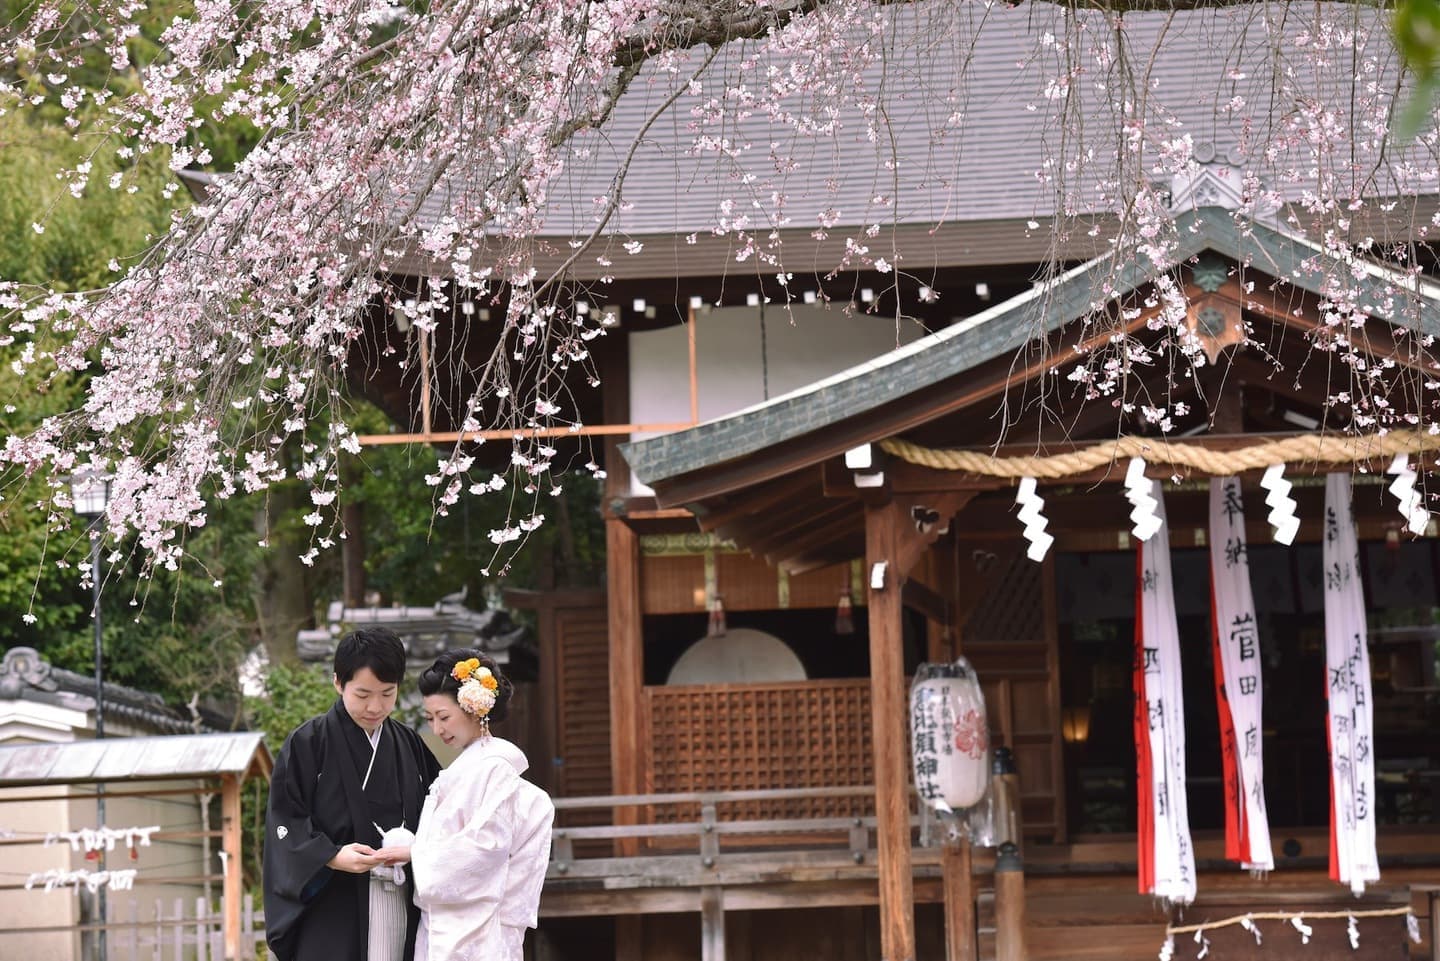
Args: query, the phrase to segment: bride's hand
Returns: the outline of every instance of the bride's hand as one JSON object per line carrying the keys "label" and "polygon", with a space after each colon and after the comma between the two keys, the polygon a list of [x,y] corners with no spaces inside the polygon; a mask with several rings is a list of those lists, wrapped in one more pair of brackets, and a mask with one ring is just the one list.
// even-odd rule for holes
{"label": "bride's hand", "polygon": [[374,857],[383,864],[392,865],[408,863],[411,859],[411,847],[407,845],[394,845],[381,848],[375,852]]}

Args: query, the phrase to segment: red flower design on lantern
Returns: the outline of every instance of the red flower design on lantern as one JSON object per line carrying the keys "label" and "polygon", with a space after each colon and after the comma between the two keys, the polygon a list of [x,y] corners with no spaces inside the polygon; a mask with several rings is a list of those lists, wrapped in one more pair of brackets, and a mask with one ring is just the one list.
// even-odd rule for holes
{"label": "red flower design on lantern", "polygon": [[959,752],[971,758],[981,758],[988,749],[988,733],[984,717],[977,711],[972,709],[957,715],[954,724],[954,745]]}

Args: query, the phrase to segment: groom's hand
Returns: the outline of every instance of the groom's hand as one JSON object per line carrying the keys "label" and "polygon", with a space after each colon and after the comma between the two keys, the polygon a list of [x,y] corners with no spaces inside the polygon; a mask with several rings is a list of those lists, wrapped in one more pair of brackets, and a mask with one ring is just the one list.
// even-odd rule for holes
{"label": "groom's hand", "polygon": [[344,846],[327,862],[327,866],[335,870],[357,874],[367,873],[381,863],[374,849],[362,843],[353,842]]}

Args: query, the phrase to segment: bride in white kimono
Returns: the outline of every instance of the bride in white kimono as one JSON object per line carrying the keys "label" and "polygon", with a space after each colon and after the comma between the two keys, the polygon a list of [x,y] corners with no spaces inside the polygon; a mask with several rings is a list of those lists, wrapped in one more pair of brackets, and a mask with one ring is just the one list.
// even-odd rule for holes
{"label": "bride in white kimono", "polygon": [[490,735],[489,724],[504,720],[512,690],[493,660],[477,651],[463,650],[445,653],[419,677],[425,715],[433,733],[448,745],[462,749],[458,758],[435,779],[423,808],[412,846],[389,845],[378,853],[389,863],[411,862],[415,885],[415,900],[422,913],[414,961],[521,961],[525,928],[536,926],[538,905],[549,856],[554,806],[546,793],[520,776],[528,765],[523,752],[511,742]]}

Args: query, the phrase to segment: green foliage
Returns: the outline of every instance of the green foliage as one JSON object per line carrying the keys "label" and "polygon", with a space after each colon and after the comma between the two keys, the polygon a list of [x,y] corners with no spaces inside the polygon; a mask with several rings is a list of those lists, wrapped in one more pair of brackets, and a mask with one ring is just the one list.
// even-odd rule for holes
{"label": "green foliage", "polygon": [[[167,226],[172,205],[162,197],[168,173],[161,162],[151,160],[125,172],[133,189],[109,190],[106,181],[115,168],[113,155],[98,157],[84,201],[75,199],[55,175],[62,167],[74,165],[86,156],[86,147],[63,129],[6,115],[0,116],[0,279],[28,283],[50,283],[72,290],[95,288],[112,276],[108,261],[140,252]],[[88,555],[84,530],[52,533],[44,509],[34,509],[44,491],[12,470],[1,472],[0,536],[8,549],[0,555],[0,605],[14,615],[0,622],[0,646],[30,645],[39,649],[60,666],[89,672],[92,664],[89,592],[79,588],[75,563]],[[46,417],[77,406],[83,394],[84,380],[68,376],[45,382],[20,379],[9,366],[24,344],[0,349],[0,428],[7,436],[27,431]],[[113,666],[117,679],[149,681],[154,665],[168,663],[161,651],[140,645],[146,656],[133,662],[121,655]],[[104,609],[107,636],[127,612],[108,601]],[[18,615],[29,611],[36,623],[26,625]],[[31,225],[44,221],[44,232],[38,235]]]}
{"label": "green foliage", "polygon": [[[601,485],[583,471],[551,478],[563,491],[555,498],[549,492],[549,483],[534,508],[547,519],[516,554],[511,543],[497,552],[488,532],[504,527],[512,506],[503,494],[463,498],[444,516],[435,516],[434,491],[423,478],[436,470],[438,452],[424,445],[382,445],[364,449],[344,497],[365,508],[367,585],[390,603],[426,604],[468,585],[468,606],[480,608],[487,591],[507,586],[538,587],[551,576],[541,568],[555,566],[554,583],[582,586],[597,585],[604,566],[605,541],[600,511]],[[362,433],[382,433],[389,429],[383,413],[368,405],[359,405],[347,421]],[[523,516],[531,509],[528,497],[512,507]]]}
{"label": "green foliage", "polygon": [[[189,198],[170,189],[173,176],[163,157],[146,157],[132,164],[119,161],[112,142],[63,128],[56,110],[21,117],[10,111],[0,115],[0,280],[78,290],[96,289],[117,278],[110,261],[124,263],[144,252],[167,228],[177,203]],[[173,704],[197,695],[236,704],[236,666],[255,639],[255,619],[248,583],[257,550],[251,522],[252,504],[214,505],[206,528],[193,533],[188,547],[193,562],[183,574],[160,571],[152,581],[139,579],[130,563],[106,565],[102,609],[107,678],[163,694]],[[53,534],[44,511],[32,508],[45,492],[12,470],[0,475],[6,502],[0,505],[0,535],[9,548],[0,559],[0,602],[7,611],[31,613],[36,623],[26,625],[17,615],[0,623],[0,646],[31,645],[59,666],[89,673],[93,667],[89,592],[78,587],[77,563],[89,554],[83,529]],[[66,377],[47,382],[15,375],[8,364],[25,345],[0,349],[0,426],[7,435],[27,432],[47,416],[77,407],[83,398],[84,378]],[[105,74],[91,59],[74,75],[92,90],[104,86],[121,94],[133,89],[133,78]],[[73,197],[60,171],[90,162],[89,182],[80,198]],[[154,29],[131,45],[138,64],[155,58]],[[178,7],[155,3],[150,13],[167,21]],[[111,176],[119,174],[120,187],[110,188]]]}
{"label": "green foliage", "polygon": [[[245,703],[246,712],[254,726],[264,733],[266,743],[273,754],[277,754],[289,733],[305,721],[328,710],[336,698],[331,672],[322,665],[304,666],[280,663],[270,665],[265,677],[266,693],[264,697],[246,697]],[[255,790],[244,797],[243,819],[248,835],[245,846],[247,883],[253,887],[259,884],[261,876],[260,864],[265,838],[264,824],[268,793],[266,786],[257,782]]]}
{"label": "green foliage", "polygon": [[[137,22],[141,32],[126,42],[130,63],[123,71],[116,71],[110,58],[89,33],[92,26],[83,10],[65,20],[65,28],[48,39],[76,55],[66,68],[66,83],[57,86],[50,78],[56,66],[20,60],[0,64],[0,79],[19,86],[27,97],[44,98],[30,113],[58,129],[67,112],[60,102],[60,95],[66,88],[106,92],[114,100],[139,92],[142,72],[170,59],[159,38],[177,17],[189,17],[195,5],[187,0],[148,0]],[[208,149],[212,156],[210,169],[229,170],[259,141],[259,131],[245,118],[222,114],[219,108],[229,92],[226,88],[196,103],[195,126],[188,146]],[[94,142],[94,132],[104,129],[110,117],[88,100],[77,112],[81,134]],[[0,0],[0,23],[20,22],[31,12],[34,4],[25,0]],[[103,150],[110,154],[122,143],[112,141]],[[241,78],[254,69],[253,61],[241,70]]]}
{"label": "green foliage", "polygon": [[[290,613],[318,611],[340,595],[339,548],[323,552],[315,568],[301,568],[296,559],[315,534],[288,505],[308,502],[308,485],[293,479],[260,496],[211,503],[205,528],[188,533],[186,564],[181,572],[158,571],[145,580],[126,543],[118,546],[123,561],[106,560],[102,608],[107,677],[184,703],[197,694],[213,703],[238,704],[237,668],[246,653],[261,641],[270,643],[275,690],[292,691],[298,708],[279,716],[275,699],[247,705],[275,739],[331,698],[327,680],[306,701],[297,668],[285,665]],[[100,108],[90,107],[77,131],[65,128],[56,88],[29,64],[0,65],[0,76],[47,98],[42,108],[18,115],[0,101],[0,280],[78,290],[98,289],[118,277],[110,262],[130,263],[167,230],[174,207],[189,198],[173,190],[174,175],[163,156],[120,161],[114,141],[100,137]],[[390,601],[429,604],[441,595],[468,585],[471,606],[481,607],[497,585],[595,584],[603,567],[604,537],[599,518],[600,487],[588,476],[565,477],[560,498],[543,493],[536,507],[548,520],[507,568],[515,544],[507,545],[498,562],[488,532],[504,526],[512,505],[501,497],[465,498],[444,517],[434,518],[433,490],[423,477],[434,470],[437,452],[426,446],[368,448],[357,460],[343,499],[363,505],[369,586]],[[92,670],[91,599],[74,566],[89,553],[83,530],[54,534],[43,512],[31,508],[44,492],[0,471],[0,537],[10,549],[0,556],[0,604],[17,615],[0,622],[0,646],[33,645],[59,666],[85,672]],[[84,377],[59,378],[36,390],[34,377],[22,383],[7,364],[25,345],[0,348],[0,428],[10,435],[26,432],[48,416],[83,404]],[[184,0],[150,2],[141,34],[130,42],[131,69],[116,74],[98,49],[86,48],[69,76],[81,86],[122,96],[137,90],[139,71],[165,57],[157,38],[173,17],[191,9]],[[202,108],[196,135],[223,169],[241,158],[254,141],[254,131],[242,123],[213,124],[205,118],[224,92]],[[386,415],[363,403],[347,418],[365,433],[388,430]],[[83,197],[74,198],[59,171],[92,164]],[[25,13],[29,3],[0,0],[0,21]],[[528,514],[531,500],[522,497],[512,510]],[[29,611],[37,620],[25,625],[17,614]],[[275,603],[281,593],[295,604]],[[83,18],[66,29],[83,30]],[[107,186],[118,173],[120,189]]]}
{"label": "green foliage", "polygon": [[1440,0],[1400,0],[1396,8],[1393,23],[1393,32],[1397,48],[1405,65],[1416,78],[1416,84],[1395,125],[1396,137],[1407,141],[1432,122],[1437,93],[1440,89]]}
{"label": "green foliage", "polygon": [[331,671],[324,665],[296,665],[280,663],[270,665],[265,676],[266,693],[264,697],[246,697],[245,702],[246,711],[256,728],[264,732],[267,744],[273,752],[278,752],[288,734],[306,720],[329,710],[336,697]]}
{"label": "green foliage", "polygon": [[[76,139],[59,127],[36,124],[11,114],[0,115],[0,279],[27,284],[50,283],[69,290],[94,289],[116,278],[107,266],[112,259],[123,261],[144,251],[167,228],[173,204],[163,194],[171,175],[161,158],[147,158],[131,168],[122,168],[111,149],[92,150],[95,145]],[[93,152],[93,167],[83,200],[72,197],[66,184],[56,176],[59,171],[85,161]],[[117,172],[124,178],[124,185],[114,190],[108,186],[109,177]],[[36,234],[33,224],[42,223],[44,232]]]}

